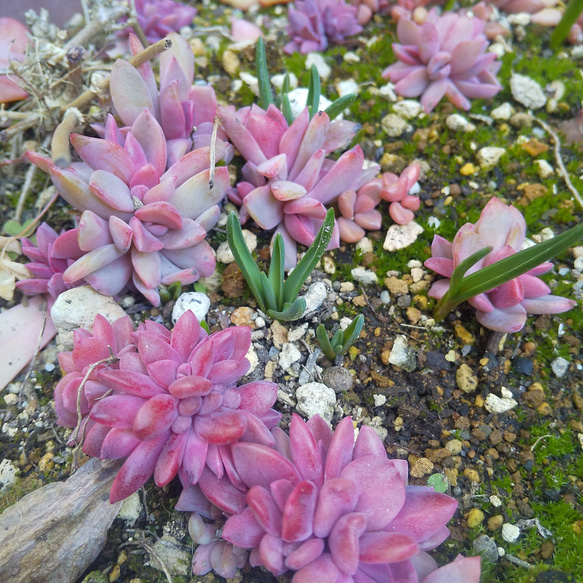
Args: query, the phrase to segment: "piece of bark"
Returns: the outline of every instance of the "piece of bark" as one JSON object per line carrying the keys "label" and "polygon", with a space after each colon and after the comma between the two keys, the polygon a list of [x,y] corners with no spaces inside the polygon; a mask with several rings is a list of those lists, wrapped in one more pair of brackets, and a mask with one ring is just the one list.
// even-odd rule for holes
{"label": "piece of bark", "polygon": [[98,555],[105,543],[108,529],[118,513],[121,503],[109,504],[109,494],[112,482],[122,462],[103,462],[98,459],[92,459],[65,481],[47,485],[27,495],[0,515],[0,581],[15,583],[74,583]]}

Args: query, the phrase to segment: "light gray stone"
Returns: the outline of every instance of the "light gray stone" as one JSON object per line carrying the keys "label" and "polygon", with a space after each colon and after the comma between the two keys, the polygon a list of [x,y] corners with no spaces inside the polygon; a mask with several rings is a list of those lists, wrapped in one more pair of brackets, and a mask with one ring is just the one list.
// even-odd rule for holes
{"label": "light gray stone", "polygon": [[124,311],[115,301],[112,297],[103,295],[97,292],[89,286],[82,286],[65,291],[59,295],[51,309],[51,318],[57,330],[58,335],[57,340],[61,351],[69,351],[73,349],[73,331],[79,328],[83,328],[92,331],[95,318],[99,313],[111,323],[126,315]]}
{"label": "light gray stone", "polygon": [[493,119],[498,120],[504,121],[508,121],[514,112],[512,107],[510,103],[506,102],[492,110],[490,114]]}
{"label": "light gray stone", "polygon": [[179,296],[173,308],[172,315],[172,320],[174,325],[184,313],[189,310],[193,312],[199,321],[204,320],[210,307],[210,301],[206,294],[199,292],[185,292]]}
{"label": "light gray stone", "polygon": [[400,137],[404,133],[412,129],[412,128],[403,118],[396,114],[388,114],[382,118],[381,123],[382,128],[389,137]]}
{"label": "light gray stone", "polygon": [[[231,251],[227,241],[223,241],[219,246],[217,250],[216,257],[218,262],[225,264],[233,263],[235,259]],[[242,231],[243,237],[248,248],[252,252],[256,249],[257,245],[257,236],[253,233],[246,229]]]}
{"label": "light gray stone", "polygon": [[376,275],[373,271],[367,270],[361,267],[358,267],[351,270],[351,273],[354,279],[364,285],[375,285],[378,283],[378,279]]}
{"label": "light gray stone", "polygon": [[332,418],[336,401],[335,391],[322,383],[312,382],[299,387],[296,391],[296,395],[297,403],[296,410],[302,415],[309,418],[317,414],[330,423]]}
{"label": "light gray stone", "polygon": [[476,126],[470,122],[463,116],[459,114],[452,114],[447,117],[446,122],[447,127],[453,131],[472,132],[476,130]]}
{"label": "light gray stone", "polygon": [[423,109],[419,101],[413,100],[404,100],[394,104],[393,109],[394,113],[407,120],[412,119],[418,116],[423,110]]}
{"label": "light gray stone", "polygon": [[281,351],[279,355],[279,366],[285,371],[295,362],[297,362],[301,357],[301,351],[293,344],[288,342],[284,343]]}
{"label": "light gray stone", "polygon": [[569,367],[569,361],[562,357],[558,357],[552,361],[551,366],[553,372],[558,378],[562,378],[566,373]]}
{"label": "light gray stone", "polygon": [[304,297],[306,304],[306,309],[303,316],[305,317],[313,313],[322,305],[328,294],[327,286],[322,282],[316,282],[310,285]]}
{"label": "light gray stone", "polygon": [[[296,118],[304,109],[306,105],[306,101],[308,94],[308,89],[303,87],[299,87],[287,93],[290,104],[293,117]],[[331,105],[331,101],[322,95],[321,94],[318,108],[321,112]]]}
{"label": "light gray stone", "polygon": [[490,392],[485,400],[484,406],[488,412],[495,414],[499,414],[504,413],[510,410],[515,407],[518,403],[514,398],[508,397],[503,397],[501,398],[494,394]]}
{"label": "light gray stone", "polygon": [[390,252],[396,251],[407,247],[416,241],[417,237],[423,232],[423,228],[414,221],[413,221],[405,225],[391,225],[388,230],[385,240],[383,244],[383,249]]}
{"label": "light gray stone", "polygon": [[16,466],[14,466],[11,460],[7,459],[3,459],[0,463],[0,491],[9,488],[16,480],[19,470]]}
{"label": "light gray stone", "polygon": [[393,347],[390,352],[389,359],[389,363],[401,368],[409,372],[414,371],[417,365],[415,353],[409,346],[406,336],[402,335],[398,335],[394,341]]}
{"label": "light gray stone", "polygon": [[509,523],[505,523],[502,527],[502,537],[506,542],[511,543],[515,542],[519,537],[521,532],[519,528],[514,525]]}
{"label": "light gray stone", "polygon": [[127,522],[130,527],[133,526],[139,517],[142,509],[142,504],[138,493],[134,492],[127,498],[123,500],[122,505],[118,514],[117,517]]}
{"label": "light gray stone", "polygon": [[305,64],[305,68],[309,71],[314,64],[317,69],[321,79],[324,81],[328,79],[331,73],[331,67],[327,63],[325,59],[321,53],[316,52],[312,52],[307,54]]}
{"label": "light gray stone", "polygon": [[514,73],[510,80],[511,91],[514,99],[529,109],[540,109],[546,104],[547,98],[541,86],[533,79],[527,76]]}
{"label": "light gray stone", "polygon": [[478,150],[477,156],[481,169],[488,170],[492,168],[497,165],[501,158],[506,152],[505,148],[493,147],[485,147]]}
{"label": "light gray stone", "polygon": [[[190,553],[184,550],[179,542],[173,537],[167,534],[163,534],[161,538],[157,540],[153,546],[153,551],[150,555],[149,565],[158,570],[163,571],[166,566],[171,575],[182,576],[186,576],[190,573],[191,557]],[[159,564],[159,560],[163,562],[163,565]]]}
{"label": "light gray stone", "polygon": [[473,546],[474,550],[479,554],[480,554],[486,559],[491,562],[496,562],[499,557],[497,545],[495,541],[486,534],[481,535],[474,541]]}

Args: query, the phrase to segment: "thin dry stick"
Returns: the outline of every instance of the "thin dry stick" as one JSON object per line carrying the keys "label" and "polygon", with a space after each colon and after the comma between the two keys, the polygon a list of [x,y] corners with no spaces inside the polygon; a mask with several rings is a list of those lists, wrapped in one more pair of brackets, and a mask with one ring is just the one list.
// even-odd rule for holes
{"label": "thin dry stick", "polygon": [[17,205],[15,212],[14,219],[18,222],[20,222],[24,207],[25,202],[32,185],[32,181],[36,172],[37,168],[35,165],[31,165],[28,169],[25,175],[25,180],[21,192]]}
{"label": "thin dry stick", "polygon": [[215,152],[217,136],[218,128],[220,121],[218,115],[214,120],[213,130],[211,138],[210,151],[210,161],[209,184],[209,190],[212,190],[214,186],[214,182],[216,162],[216,150]]}
{"label": "thin dry stick", "polygon": [[571,192],[581,207],[583,208],[583,199],[572,183],[565,167],[562,159],[560,138],[547,123],[535,117],[533,119],[551,136],[554,141],[554,150],[556,162],[559,168],[559,171],[564,180],[567,187]]}
{"label": "thin dry stick", "polygon": [[71,134],[82,119],[82,115],[77,108],[69,108],[60,124],[56,128],[51,141],[51,154],[54,164],[60,168],[66,168],[70,166],[72,161],[69,143],[69,138]]}
{"label": "thin dry stick", "polygon": [[141,43],[144,47],[148,47],[150,44],[139,22],[137,15],[137,11],[135,5],[135,0],[130,0],[130,7],[131,5],[130,13],[132,21],[130,25],[133,29],[136,35]]}
{"label": "thin dry stick", "polygon": [[0,130],[0,143],[8,141],[26,130],[38,125],[42,118],[41,114],[31,113],[27,118],[13,125],[6,129]]}
{"label": "thin dry stick", "polygon": [[[173,43],[171,39],[165,38],[151,45],[136,55],[131,58],[128,62],[137,68],[146,62],[152,59],[159,54],[171,48]],[[61,108],[61,111],[65,111],[70,108],[73,107],[80,109],[86,106],[95,98],[96,94],[92,90],[87,90],[71,103]],[[103,80],[102,90],[106,90],[109,88],[110,76]]]}

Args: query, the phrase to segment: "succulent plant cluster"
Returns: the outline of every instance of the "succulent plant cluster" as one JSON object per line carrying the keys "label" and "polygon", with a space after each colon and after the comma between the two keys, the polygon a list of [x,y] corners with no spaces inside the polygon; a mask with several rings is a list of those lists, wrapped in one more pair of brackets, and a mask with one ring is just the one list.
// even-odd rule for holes
{"label": "succulent plant cluster", "polygon": [[[407,461],[388,459],[382,441],[370,427],[362,427],[355,442],[352,418],[344,418],[333,433],[320,416],[314,416],[306,423],[294,414],[290,426],[289,436],[276,427],[272,430],[275,440],[274,448],[255,443],[235,443],[231,448],[234,468],[246,489],[243,506],[234,514],[230,491],[217,491],[212,503],[228,515],[221,537],[234,545],[229,548],[223,542],[220,550],[227,553],[227,561],[220,561],[210,530],[214,528],[195,513],[191,530],[198,541],[202,543],[194,562],[195,573],[202,574],[214,566],[226,572],[244,549],[250,549],[249,564],[263,566],[277,576],[291,570],[294,583],[352,581],[371,581],[381,583],[392,581],[470,583],[479,581],[480,558],[459,558],[453,563],[440,569],[427,552],[440,544],[449,534],[446,525],[458,505],[455,500],[428,487],[407,486]],[[200,505],[187,495],[179,507],[194,510]]]}
{"label": "succulent plant cluster", "polygon": [[[212,88],[191,88],[194,71],[193,55],[186,42],[175,35],[173,52],[164,56],[161,63],[161,83],[158,91],[150,63],[136,69],[123,60],[117,61],[112,72],[111,91],[113,104],[126,127],[120,127],[111,114],[102,130],[103,138],[93,138],[78,134],[71,135],[71,143],[81,160],[63,169],[52,159],[33,152],[28,153],[29,159],[49,174],[61,196],[82,214],[77,228],[61,235],[54,245],[53,256],[63,260],[75,260],[64,272],[63,281],[70,285],[84,280],[105,295],[117,295],[129,285],[139,291],[154,305],[160,305],[158,285],[177,282],[188,284],[213,273],[215,265],[214,252],[205,240],[207,231],[215,225],[220,213],[218,203],[226,196],[229,180],[227,167],[211,168],[211,130],[217,103]],[[229,157],[229,147],[218,138],[214,151],[215,160]],[[199,144],[192,151],[191,129],[196,122],[201,126]],[[137,40],[133,37],[129,42],[138,50]]]}
{"label": "succulent plant cluster", "polygon": [[398,43],[393,44],[393,50],[399,62],[391,65],[383,71],[383,76],[395,84],[395,92],[405,97],[421,97],[421,102],[426,112],[432,111],[444,96],[457,107],[468,110],[470,106],[469,99],[493,97],[501,88],[495,76],[501,65],[496,59],[496,53],[487,52],[488,42],[483,32],[484,24],[482,20],[465,15],[449,12],[439,15],[436,9],[430,9],[424,24],[420,26],[407,17],[400,18],[397,25]]}
{"label": "succulent plant cluster", "polygon": [[346,37],[355,35],[361,32],[362,28],[356,18],[357,8],[351,4],[347,4],[344,0],[299,0],[289,7],[287,33],[293,40],[284,46],[284,51],[290,54],[296,52],[307,53],[317,51],[324,51],[330,43],[342,43]]}
{"label": "succulent plant cluster", "polygon": [[233,475],[230,447],[232,443],[246,440],[273,446],[274,439],[269,431],[279,420],[280,415],[271,408],[277,396],[277,385],[266,381],[256,381],[237,387],[236,383],[250,368],[246,356],[252,339],[249,327],[233,327],[209,335],[200,325],[192,312],[188,311],[179,318],[172,332],[159,324],[147,320],[134,332],[129,316],[110,324],[101,315],[96,318],[93,333],[82,330],[76,332],[73,352],[59,354],[59,361],[66,374],[55,390],[56,411],[60,425],[78,428],[71,439],[83,442],[83,452],[104,459],[127,458],[112,485],[111,502],[122,500],[138,489],[153,475],[156,483],[161,486],[167,484],[178,474],[185,485],[200,483],[203,489],[210,488],[226,474]]}
{"label": "succulent plant cluster", "polygon": [[[443,298],[450,286],[450,279],[455,269],[476,252],[486,248],[492,249],[469,269],[468,273],[476,272],[482,268],[514,255],[522,248],[526,235],[526,224],[523,216],[518,210],[494,197],[486,204],[476,224],[466,223],[459,229],[452,243],[437,235],[434,238],[431,249],[432,257],[425,262],[426,266],[448,279],[437,280],[430,289],[429,295],[436,298]],[[566,311],[575,306],[577,302],[558,296],[551,295],[549,286],[537,277],[553,268],[552,263],[543,262],[525,273],[484,293],[476,295],[467,301],[476,309],[477,320],[485,327],[498,332],[516,332],[522,329],[526,321],[527,314],[554,314]]]}

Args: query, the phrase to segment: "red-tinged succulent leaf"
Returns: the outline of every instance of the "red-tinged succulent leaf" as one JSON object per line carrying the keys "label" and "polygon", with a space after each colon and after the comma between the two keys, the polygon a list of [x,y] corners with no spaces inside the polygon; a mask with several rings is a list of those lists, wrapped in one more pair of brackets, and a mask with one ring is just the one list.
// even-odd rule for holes
{"label": "red-tinged succulent leaf", "polygon": [[479,583],[481,570],[480,563],[480,557],[463,557],[459,555],[454,561],[434,571],[424,578],[422,583]]}
{"label": "red-tinged succulent leaf", "polygon": [[277,384],[269,381],[254,381],[238,387],[238,392],[241,400],[240,407],[241,408],[258,417],[261,417],[268,412],[277,399],[277,393],[278,389]]}
{"label": "red-tinged succulent leaf", "polygon": [[354,427],[351,417],[345,417],[337,426],[333,434],[328,451],[325,466],[325,471],[324,475],[326,480],[339,477],[342,471],[352,459],[352,452],[354,444]]}
{"label": "red-tinged succulent leaf", "polygon": [[354,511],[358,497],[358,490],[354,481],[341,478],[332,478],[325,482],[320,491],[314,518],[314,534],[318,537],[323,538],[327,537],[340,517]]}
{"label": "red-tinged succulent leaf", "polygon": [[353,455],[353,460],[366,455],[372,455],[380,457],[387,457],[386,450],[381,439],[375,431],[370,426],[363,425],[360,429],[354,446]]}
{"label": "red-tinged succulent leaf", "polygon": [[259,545],[259,553],[264,567],[266,568],[275,575],[280,575],[284,573],[286,569],[284,562],[283,549],[283,544],[280,537],[268,533],[263,536]]}
{"label": "red-tinged succulent leaf", "polygon": [[296,485],[288,497],[283,512],[283,519],[281,533],[281,538],[287,542],[294,542],[303,541],[312,535],[313,529],[313,521],[318,495],[318,490],[315,484],[309,481],[302,481]]}
{"label": "red-tinged succulent leaf", "polygon": [[92,407],[90,415],[93,420],[109,427],[114,427],[122,429],[131,429],[137,414],[147,401],[146,399],[132,395],[111,395],[99,401]]}
{"label": "red-tinged succulent leaf", "polygon": [[150,440],[142,441],[134,450],[125,462],[116,477],[113,483],[110,495],[110,502],[113,503],[122,500],[126,498],[143,486],[153,473],[158,459],[170,435],[170,431],[166,431]]}
{"label": "red-tinged succulent leaf", "polygon": [[[133,230],[126,222],[113,215],[109,218],[109,233],[113,242],[119,251],[123,253],[127,252],[130,249],[133,237]],[[86,211],[85,215],[89,211]]]}
{"label": "red-tinged succulent leaf", "polygon": [[245,357],[251,344],[251,331],[249,327],[245,326],[236,326],[218,332],[212,335],[211,341],[214,346],[214,358],[215,362],[222,360],[240,360]]}
{"label": "red-tinged succulent leaf", "polygon": [[245,358],[243,361],[231,360],[227,360],[216,362],[213,365],[208,375],[209,380],[214,384],[221,383],[228,385],[232,384],[249,370],[250,364]]}
{"label": "red-tinged succulent leaf", "polygon": [[168,390],[174,397],[181,399],[208,395],[212,389],[212,385],[211,381],[203,377],[189,375],[178,379],[169,385]]}
{"label": "red-tinged succulent leaf", "polygon": [[285,565],[289,570],[298,571],[317,559],[324,551],[325,547],[325,544],[323,540],[319,538],[313,538],[306,541],[293,551],[286,556]]}
{"label": "red-tinged succulent leaf", "polygon": [[135,435],[131,429],[124,429],[112,428],[105,437],[102,444],[99,457],[102,459],[119,459],[129,456],[141,441]]}
{"label": "red-tinged succulent leaf", "polygon": [[182,227],[177,230],[170,230],[158,237],[165,249],[172,250],[177,250],[186,249],[195,246],[204,241],[207,232],[204,227],[200,225],[198,221],[194,221],[190,219],[182,219]]}
{"label": "red-tinged succulent leaf", "polygon": [[[149,363],[146,367],[147,373],[154,382],[165,389],[168,389],[169,385],[173,383],[176,379],[176,375],[178,366],[177,362],[173,360],[162,359]],[[123,369],[124,367],[119,367]]]}
{"label": "red-tinged succulent leaf", "polygon": [[360,560],[367,563],[392,563],[401,562],[407,560],[416,554],[419,550],[414,540],[407,536],[401,533],[373,532],[363,534],[360,538]]}
{"label": "red-tinged succulent leaf", "polygon": [[111,389],[146,399],[158,395],[162,395],[167,392],[155,382],[147,375],[131,371],[106,369],[99,372],[99,379]]}
{"label": "red-tinged succulent leaf", "polygon": [[274,501],[278,507],[281,512],[283,513],[287,499],[293,490],[295,486],[289,480],[283,479],[273,481],[269,485],[269,489]]}
{"label": "red-tinged succulent leaf", "polygon": [[187,436],[182,465],[182,469],[186,475],[190,483],[194,484],[198,482],[205,466],[208,447],[208,443],[206,440],[199,438],[193,430],[187,431]]}
{"label": "red-tinged succulent leaf", "polygon": [[273,447],[275,443],[275,440],[272,434],[268,429],[265,423],[265,420],[259,418],[253,414],[249,413],[242,409],[239,410],[246,415],[247,421],[246,429],[241,438],[242,441],[246,441],[261,444],[269,447]]}
{"label": "red-tinged succulent leaf", "polygon": [[[176,186],[179,186],[192,176],[197,174],[210,167],[210,147],[202,147],[191,151],[183,156],[168,169],[161,177],[161,182],[174,179]],[[217,140],[215,151],[215,159],[219,160],[223,159],[226,153],[226,146],[224,142]]]}
{"label": "red-tinged succulent leaf", "polygon": [[246,500],[248,505],[252,510],[257,521],[266,532],[278,537],[281,533],[282,521],[282,513],[273,499],[269,490],[261,486],[255,485],[247,493]]}
{"label": "red-tinged succulent leaf", "polygon": [[85,252],[107,245],[113,242],[111,235],[110,235],[108,222],[91,211],[84,211],[79,222],[78,233],[78,244],[80,249]]}
{"label": "red-tinged succulent leaf", "polygon": [[342,574],[335,564],[329,553],[324,553],[315,560],[295,573],[291,583],[313,583],[316,581],[319,583],[336,583],[341,580]]}
{"label": "red-tinged succulent leaf", "polygon": [[165,338],[151,333],[142,333],[139,331],[136,333],[138,350],[143,360],[146,365],[159,360],[172,360],[178,363],[182,362],[176,352]]}
{"label": "red-tinged succulent leaf", "polygon": [[167,202],[162,201],[148,204],[136,210],[135,217],[145,222],[149,222],[165,226],[169,229],[182,229],[182,217],[174,207]]}
{"label": "red-tinged succulent leaf", "polygon": [[358,567],[359,559],[359,540],[366,529],[367,517],[361,513],[349,513],[340,517],[337,521],[329,535],[328,540],[331,556],[335,564],[344,574],[351,575],[355,573]]}
{"label": "red-tinged succulent leaf", "polygon": [[85,454],[94,457],[99,457],[104,439],[111,430],[110,428],[86,418],[82,425],[81,430],[85,433],[85,437],[83,441],[83,445],[82,449]]}
{"label": "red-tinged succulent leaf", "polygon": [[220,106],[218,112],[224,128],[228,135],[230,140],[245,159],[252,162],[257,166],[268,159],[250,130],[238,119],[235,113],[231,108]]}
{"label": "red-tinged succulent leaf", "polygon": [[158,459],[156,465],[154,473],[154,480],[156,484],[161,487],[167,485],[177,474],[183,459],[187,438],[186,433],[178,434],[172,433]]}
{"label": "red-tinged succulent leaf", "polygon": [[133,428],[137,437],[143,440],[151,439],[153,437],[168,430],[178,415],[177,408],[179,400],[167,394],[160,394],[148,399],[146,403],[140,408],[135,417]]}
{"label": "red-tinged succulent leaf", "polygon": [[326,135],[330,125],[330,120],[328,115],[323,112],[317,112],[309,122],[306,129],[298,149],[293,165],[288,164],[289,172],[289,179],[292,180],[299,174],[313,154],[324,145],[326,139]]}
{"label": "red-tinged succulent leaf", "polygon": [[129,185],[131,177],[134,171],[134,166],[131,158],[124,148],[113,141],[90,137],[78,134],[72,134],[70,139],[72,144],[76,151],[86,164],[95,170],[103,170],[113,174]]}
{"label": "red-tinged succulent leaf", "polygon": [[294,465],[275,450],[259,444],[249,443],[233,443],[232,448],[233,458],[236,470],[245,484],[249,487],[260,485],[268,488],[270,484],[276,480],[288,480],[293,484],[300,482],[301,478]]}
{"label": "red-tinged succulent leaf", "polygon": [[317,442],[321,442],[326,450],[328,450],[332,439],[332,431],[330,427],[320,415],[313,415],[306,423]]}
{"label": "red-tinged succulent leaf", "polygon": [[203,471],[198,483],[205,496],[217,507],[230,514],[241,514],[245,506],[245,494],[236,488],[226,476],[219,478],[211,471],[207,467]]}
{"label": "red-tinged succulent leaf", "polygon": [[367,530],[379,530],[385,527],[401,510],[405,502],[406,494],[400,473],[396,469],[391,460],[374,456],[364,456],[349,463],[340,473],[340,477],[352,480],[356,483],[359,491],[359,497],[355,511],[364,513],[367,517]]}
{"label": "red-tinged succulent leaf", "polygon": [[195,430],[199,437],[206,440],[209,444],[225,444],[234,443],[242,437],[247,425],[247,419],[241,412],[225,410],[205,416],[198,415],[195,420]]}
{"label": "red-tinged succulent leaf", "polygon": [[307,426],[298,415],[293,414],[290,426],[290,441],[292,461],[298,470],[303,480],[308,480],[314,483],[318,489],[321,487],[324,479],[323,462],[319,448],[313,435]]}
{"label": "red-tinged succulent leaf", "polygon": [[106,343],[99,338],[89,337],[90,338],[85,338],[74,347],[73,354],[74,363],[78,370],[82,370],[91,365],[103,360],[108,359],[111,355]]}
{"label": "red-tinged succulent leaf", "polygon": [[265,533],[264,529],[259,524],[250,508],[245,508],[241,513],[228,518],[223,529],[222,535],[224,539],[239,547],[246,548],[258,547]]}

